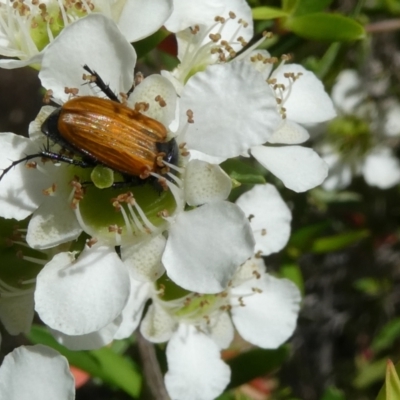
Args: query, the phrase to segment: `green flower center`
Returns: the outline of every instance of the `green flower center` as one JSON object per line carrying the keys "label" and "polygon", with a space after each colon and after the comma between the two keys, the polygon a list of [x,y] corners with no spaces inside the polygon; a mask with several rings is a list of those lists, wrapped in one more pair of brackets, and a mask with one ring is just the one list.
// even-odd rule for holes
{"label": "green flower center", "polygon": [[163,190],[156,180],[152,178],[144,180],[134,177],[132,182],[125,181],[121,175],[103,166],[97,166],[93,169],[74,167],[70,168],[71,181],[79,182],[82,188],[75,191],[75,195],[79,197],[77,205],[84,224],[96,233],[94,237],[114,241],[118,234],[122,240],[139,241],[158,229],[162,230],[166,223],[164,217],[173,214],[176,209],[175,199],[170,190]]}
{"label": "green flower center", "polygon": [[341,156],[346,158],[361,157],[368,153],[372,146],[372,139],[369,124],[365,121],[355,116],[345,116],[337,118],[329,123],[328,128],[328,141]]}

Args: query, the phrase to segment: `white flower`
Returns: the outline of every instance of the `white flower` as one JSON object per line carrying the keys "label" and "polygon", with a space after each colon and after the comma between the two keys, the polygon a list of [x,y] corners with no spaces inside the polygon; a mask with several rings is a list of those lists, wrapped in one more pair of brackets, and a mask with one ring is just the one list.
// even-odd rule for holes
{"label": "white flower", "polygon": [[1,398],[5,399],[32,400],[51,400],[55,399],[72,400],[75,398],[74,378],[70,372],[67,360],[54,350],[46,346],[40,345],[34,346],[22,346],[16,349],[5,357],[0,369],[0,388]]}
{"label": "white flower", "polygon": [[[144,337],[151,341],[158,343],[168,341],[167,349],[168,371],[165,377],[166,387],[172,399],[193,399],[204,400],[213,399],[221,393],[229,382],[230,374],[229,367],[220,359],[220,350],[228,347],[232,340],[235,327],[243,338],[255,345],[265,348],[276,348],[289,338],[294,330],[299,309],[300,294],[297,288],[289,281],[275,278],[265,273],[264,262],[259,258],[253,257],[241,266],[225,290],[219,294],[211,295],[190,294],[182,298],[167,302],[156,296],[152,297],[153,301],[141,325],[141,331]],[[258,254],[270,254],[272,246],[276,252],[284,246],[289,236],[290,213],[273,185],[259,185],[240,197],[237,202],[251,217],[252,228],[256,237]],[[276,242],[274,235],[275,229],[278,233]]]}
{"label": "white flower", "polygon": [[[149,184],[133,189],[135,198],[124,189],[99,189],[90,185],[84,194],[74,175],[80,175],[82,181],[88,180],[86,169],[63,164],[43,163],[39,160],[28,170],[22,163],[10,170],[3,178],[2,212],[5,217],[24,218],[33,212],[28,228],[27,241],[34,248],[48,248],[76,239],[83,230],[99,242],[96,246],[92,240],[77,259],[75,253],[59,253],[39,274],[35,295],[36,309],[43,320],[53,329],[62,333],[84,339],[101,331],[105,334],[98,340],[106,342],[112,338],[122,323],[121,314],[132,295],[132,285],[128,283],[129,265],[138,265],[146,279],[154,282],[166,270],[175,282],[186,289],[209,293],[221,292],[232,277],[237,267],[253,254],[254,241],[248,221],[238,206],[225,201],[231,189],[230,179],[218,166],[195,160],[176,168],[182,175],[165,182],[170,190],[159,196]],[[64,88],[79,88],[79,94],[86,95],[93,94],[93,85],[81,85],[82,65],[87,64],[101,75],[115,93],[127,92],[132,83],[132,72],[136,57],[133,49],[120,34],[114,24],[101,15],[91,15],[67,27],[48,47],[44,56],[40,77],[44,86],[53,91],[53,96],[61,101],[69,100]],[[138,103],[145,101],[150,104],[147,114],[168,126],[174,115],[176,94],[171,84],[162,77],[148,77],[140,84],[138,93],[134,92],[129,102]],[[3,134],[5,146],[1,150],[0,167],[8,167],[10,156],[14,161],[31,154],[39,155],[46,138],[40,132],[40,125],[50,111],[46,107],[31,128],[31,139],[18,138],[11,134]],[[153,96],[161,92],[168,106],[161,108]],[[109,269],[115,269],[114,284],[110,286]],[[122,262],[113,250],[115,245],[120,245]],[[183,209],[185,203],[200,207],[187,211]],[[136,255],[143,248],[148,256],[140,259]],[[86,284],[93,289],[90,296],[86,293]],[[98,296],[101,312],[94,299]],[[153,201],[146,201],[150,191]],[[168,240],[162,234],[168,229]],[[94,286],[93,280],[101,280]],[[69,186],[72,178],[75,185]],[[64,308],[68,303],[68,313]]]}
{"label": "white flower", "polygon": [[251,65],[268,81],[275,93],[278,108],[282,117],[281,123],[274,133],[267,141],[266,145],[253,147],[250,152],[257,160],[261,164],[282,181],[286,187],[297,192],[303,192],[321,184],[327,176],[328,171],[327,164],[311,149],[298,145],[310,139],[307,131],[301,124],[314,124],[332,119],[336,114],[333,108],[332,102],[324,89],[322,84],[314,74],[297,64],[286,64],[284,58],[279,66],[273,70],[271,66],[278,61],[271,57],[268,52],[255,50],[242,61]]}
{"label": "white flower", "polygon": [[400,182],[400,163],[393,151],[393,147],[398,141],[400,134],[400,105],[397,100],[391,99],[377,103],[370,99],[361,79],[355,70],[344,70],[339,75],[336,83],[332,90],[332,98],[339,113],[339,117],[328,125],[328,134],[320,138],[320,151],[324,160],[328,163],[330,171],[328,179],[324,182],[323,187],[328,190],[342,189],[350,184],[353,176],[362,175],[369,185],[385,189],[392,187]]}
{"label": "white flower", "polygon": [[168,371],[165,377],[166,387],[172,399],[189,399],[210,400],[221,394],[231,378],[228,366],[220,359],[220,350],[228,347],[233,339],[234,327],[244,339],[257,346],[270,349],[278,347],[291,336],[294,330],[299,309],[300,294],[294,284],[287,280],[274,278],[264,272],[264,265],[261,259],[253,258],[240,267],[227,289],[222,293],[215,295],[207,295],[191,294],[182,299],[169,302],[154,299],[141,325],[141,332],[145,338],[156,343],[168,340],[167,351]]}
{"label": "white flower", "polygon": [[[314,74],[295,64],[286,65],[284,56],[282,62],[275,70],[271,69],[278,59],[271,57],[267,51],[259,50],[252,51],[260,42],[236,57],[236,53],[251,39],[253,32],[252,26],[246,22],[251,20],[251,11],[245,1],[237,0],[233,2],[223,1],[217,3],[214,19],[210,19],[210,10],[204,11],[200,5],[195,13],[184,7],[175,10],[166,24],[167,28],[175,32],[179,29],[185,29],[177,33],[178,41],[178,56],[181,62],[172,73],[164,72],[163,75],[169,78],[181,95],[180,107],[185,109],[187,100],[202,99],[202,90],[214,89],[213,97],[204,96],[204,107],[200,101],[195,104],[203,108],[204,115],[194,108],[194,124],[188,128],[186,142],[191,151],[191,137],[197,141],[204,140],[199,149],[203,154],[194,153],[194,157],[208,160],[211,155],[215,162],[222,162],[224,158],[251,154],[268,170],[282,180],[285,186],[297,192],[303,192],[321,184],[327,176],[328,166],[312,149],[297,146],[310,138],[308,132],[299,124],[316,124],[331,119],[336,115],[331,100],[324,90],[323,85]],[[208,128],[207,116],[221,112],[221,106],[232,119],[226,122],[222,117],[218,126],[221,136],[210,136],[216,134]],[[230,94],[241,92],[249,102],[243,104]],[[219,107],[215,107],[211,99],[217,99],[225,94],[225,100]],[[231,129],[231,138],[227,141],[222,141],[222,135],[226,129]],[[233,74],[240,75],[243,81],[231,80]],[[236,138],[236,132],[247,132],[245,139],[239,134]],[[246,116],[250,114],[255,118],[250,122]],[[212,77],[218,75],[218,84]],[[217,153],[224,155],[218,159]],[[253,96],[246,94],[251,91]]]}
{"label": "white flower", "polygon": [[61,2],[57,0],[42,0],[38,2],[11,2],[7,0],[0,0],[0,54],[5,56],[18,58],[20,60],[12,60],[6,59],[0,60],[0,67],[7,68],[15,68],[33,64],[40,64],[43,56],[42,50],[66,27],[75,21],[91,13],[101,13],[114,20],[117,24],[119,29],[129,42],[134,42],[148,36],[158,30],[172,13],[172,0],[154,0],[150,2],[146,0],[84,0],[80,2]]}
{"label": "white flower", "polygon": [[180,63],[170,76],[177,86],[183,85],[193,74],[204,69],[209,65],[228,60],[248,42],[253,36],[252,16],[250,7],[245,0],[232,0],[202,1],[202,2],[175,0],[173,13],[165,23],[165,27],[176,34],[178,45],[178,58]]}

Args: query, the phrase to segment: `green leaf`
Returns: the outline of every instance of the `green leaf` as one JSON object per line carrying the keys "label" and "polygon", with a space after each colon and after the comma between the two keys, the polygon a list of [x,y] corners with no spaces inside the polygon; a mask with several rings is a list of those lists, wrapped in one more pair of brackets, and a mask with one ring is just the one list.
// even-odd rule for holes
{"label": "green leaf", "polygon": [[308,251],[312,244],[315,237],[322,235],[320,234],[330,226],[330,222],[323,222],[317,224],[309,225],[295,231],[291,236],[288,244],[288,248],[294,248],[301,252]]}
{"label": "green leaf", "polygon": [[298,2],[297,0],[296,8],[292,11],[292,15],[295,16],[305,15],[307,14],[316,13],[322,11],[331,4],[333,0],[299,0]]}
{"label": "green leaf", "polygon": [[290,13],[292,13],[296,8],[299,1],[300,0],[282,0],[282,8],[285,12]]}
{"label": "green leaf", "polygon": [[353,382],[354,387],[358,389],[363,389],[380,380],[383,379],[387,362],[386,359],[380,359],[365,366],[361,369],[356,377]]}
{"label": "green leaf", "polygon": [[353,285],[355,289],[359,290],[361,292],[371,296],[377,296],[381,294],[389,291],[391,286],[390,282],[387,280],[379,281],[373,278],[365,277],[366,278],[361,278],[355,281]]}
{"label": "green leaf", "polygon": [[326,237],[316,240],[313,244],[311,251],[315,253],[324,253],[341,250],[348,247],[362,239],[369,236],[370,232],[367,230],[360,230],[356,231],[352,231]]}
{"label": "green leaf", "polygon": [[37,326],[33,326],[30,333],[27,336],[32,343],[38,343],[46,345],[56,350],[68,359],[68,362],[72,365],[87,372],[93,377],[99,378],[110,385],[117,387],[134,397],[138,397],[141,389],[142,378],[134,363],[130,360],[120,355],[116,354],[109,348],[105,347],[98,350],[88,351],[72,351],[59,344],[45,328]]}
{"label": "green leaf", "polygon": [[257,7],[252,9],[253,19],[256,20],[267,20],[279,18],[284,17],[288,17],[289,15],[288,13],[280,9],[272,7],[260,6],[262,7]]}
{"label": "green leaf", "polygon": [[400,318],[395,318],[386,324],[375,337],[370,347],[376,352],[383,350],[391,346],[395,340],[397,340],[400,336]]}
{"label": "green leaf", "polygon": [[281,278],[285,278],[290,280],[298,287],[302,294],[304,294],[304,282],[302,273],[300,268],[298,264],[284,264],[279,270]]}
{"label": "green leaf", "polygon": [[260,171],[239,159],[229,159],[221,164],[222,169],[233,179],[243,184],[251,184],[249,185],[258,184],[262,184],[266,182],[264,176],[260,172]]}
{"label": "green leaf", "polygon": [[298,35],[307,39],[329,41],[348,41],[359,40],[365,38],[365,31],[362,25],[352,19],[338,14],[315,13],[286,19],[285,27]]}
{"label": "green leaf", "polygon": [[137,58],[139,59],[146,55],[147,54],[152,50],[158,46],[163,40],[171,34],[171,33],[164,29],[160,29],[160,30],[156,32],[150,36],[146,38],[134,43],[134,47],[137,54]]}
{"label": "green leaf", "polygon": [[331,44],[328,49],[318,63],[318,65],[317,70],[314,71],[319,78],[322,79],[327,75],[329,71],[332,67],[337,59],[338,54],[342,46],[342,44],[337,42]]}
{"label": "green leaf", "polygon": [[255,349],[242,354],[232,359],[227,362],[232,369],[231,381],[228,388],[234,388],[252,380],[259,376],[266,374],[279,367],[282,365],[289,355],[289,350],[287,346],[284,346],[278,349],[274,350]]}
{"label": "green leaf", "polygon": [[399,372],[399,364],[397,364],[395,368],[391,360],[387,360],[386,374],[385,378],[385,382],[383,386],[378,395],[376,400],[396,400],[400,399],[400,382],[398,374]]}
{"label": "green leaf", "polygon": [[346,398],[343,393],[343,392],[338,389],[334,387],[331,387],[326,389],[321,399],[322,400],[346,400]]}

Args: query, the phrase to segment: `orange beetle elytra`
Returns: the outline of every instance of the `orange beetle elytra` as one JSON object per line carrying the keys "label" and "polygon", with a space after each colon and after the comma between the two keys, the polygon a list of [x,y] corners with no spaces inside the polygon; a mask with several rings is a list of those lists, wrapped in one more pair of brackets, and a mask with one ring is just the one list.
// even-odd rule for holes
{"label": "orange beetle elytra", "polygon": [[122,173],[127,182],[135,182],[135,178],[146,179],[152,172],[161,174],[164,166],[161,160],[176,165],[178,160],[178,148],[175,140],[166,141],[167,135],[167,130],[161,123],[136,111],[119,102],[118,98],[101,79],[98,74],[85,67],[95,78],[95,82],[99,87],[110,99],[106,99],[89,96],[76,97],[69,100],[50,114],[41,127],[42,132],[53,142],[76,155],[80,155],[81,159],[69,157],[64,154],[51,152],[47,149],[14,162],[0,174],[0,180],[11,168],[20,163],[39,157],[60,161],[83,167],[93,167],[100,164]]}

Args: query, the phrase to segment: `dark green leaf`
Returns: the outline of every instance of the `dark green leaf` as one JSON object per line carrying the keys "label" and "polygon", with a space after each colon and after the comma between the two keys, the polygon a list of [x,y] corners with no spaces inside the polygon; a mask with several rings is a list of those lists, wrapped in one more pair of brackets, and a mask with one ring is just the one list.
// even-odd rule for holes
{"label": "dark green leaf", "polygon": [[322,11],[331,4],[333,0],[298,0],[296,6],[296,8],[292,11],[292,15],[295,16],[305,15],[307,14],[316,13]]}
{"label": "dark green leaf", "polygon": [[221,166],[226,173],[233,179],[243,184],[261,184],[265,183],[265,179],[261,173],[255,168],[244,162],[237,159],[229,159],[221,164]]}
{"label": "dark green leaf", "polygon": [[391,346],[395,340],[397,340],[400,336],[400,318],[395,318],[386,324],[375,337],[370,347],[376,352],[380,351],[387,348]]}
{"label": "dark green leaf", "polygon": [[289,14],[282,10],[277,8],[272,7],[260,6],[262,7],[257,7],[252,9],[253,19],[258,20],[266,20],[284,17],[287,17]]}
{"label": "dark green leaf", "polygon": [[302,294],[304,294],[304,282],[302,273],[300,268],[298,264],[283,264],[279,270],[281,278],[285,278],[290,280],[298,287]]}
{"label": "dark green leaf", "polygon": [[70,364],[89,373],[92,377],[96,377],[111,385],[119,388],[135,398],[139,395],[141,388],[141,376],[138,371],[133,362],[122,356],[114,353],[110,348],[105,347],[98,350],[88,351],[73,351],[66,348],[58,343],[45,328],[37,326],[33,326],[29,335],[27,335],[30,341],[35,344],[39,343],[51,347],[59,352],[68,359]]}
{"label": "dark green leaf", "polygon": [[324,237],[315,241],[312,246],[311,251],[315,253],[324,253],[341,250],[348,247],[362,239],[369,236],[370,232],[367,230],[360,230],[356,231],[352,231],[339,234],[327,237]]}
{"label": "dark green leaf", "polygon": [[346,400],[346,398],[342,392],[336,388],[332,387],[331,387],[327,389],[326,389],[321,399],[322,400]]}
{"label": "dark green leaf", "polygon": [[324,222],[316,224],[309,225],[295,231],[291,236],[287,247],[293,247],[301,251],[307,251],[310,247],[314,239],[315,238],[321,235],[321,233],[325,230],[330,226],[330,222]]}
{"label": "dark green leaf", "polygon": [[290,13],[296,8],[299,1],[300,0],[282,0],[282,8],[285,12]]}
{"label": "dark green leaf", "polygon": [[281,366],[283,362],[287,359],[289,352],[288,347],[281,347],[281,348],[274,350],[255,349],[240,355],[228,361],[232,371],[231,380],[228,388],[234,388],[252,380],[261,375],[268,373]]}
{"label": "dark green leaf", "polygon": [[147,54],[152,50],[158,46],[163,40],[171,34],[171,33],[164,29],[160,29],[160,30],[156,32],[150,36],[146,38],[134,43],[134,47],[137,54],[138,59],[139,59]]}
{"label": "dark green leaf", "polygon": [[334,64],[334,63],[337,58],[340,49],[342,45],[343,44],[335,42],[331,44],[328,49],[318,63],[317,71],[316,69],[315,71],[316,75],[321,79],[323,79],[328,73]]}
{"label": "dark green leaf", "polygon": [[292,31],[298,35],[307,39],[329,41],[350,41],[363,39],[365,36],[365,31],[362,25],[350,18],[338,14],[316,13],[286,19],[286,28]]}

